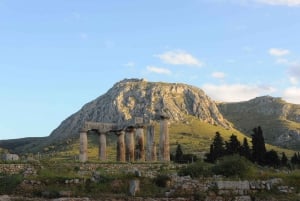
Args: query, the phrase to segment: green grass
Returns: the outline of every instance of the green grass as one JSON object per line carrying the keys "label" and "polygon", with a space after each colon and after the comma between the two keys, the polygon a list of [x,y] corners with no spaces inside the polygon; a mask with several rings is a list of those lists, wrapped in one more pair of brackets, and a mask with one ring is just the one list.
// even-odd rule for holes
{"label": "green grass", "polygon": [[[241,143],[243,142],[243,138],[247,136],[235,129],[227,129],[220,126],[210,124],[203,122],[192,116],[188,116],[186,123],[179,122],[171,123],[169,127],[170,149],[171,153],[175,153],[176,148],[177,144],[181,144],[184,153],[191,153],[195,154],[200,158],[204,156],[204,152],[208,151],[216,132],[219,131],[226,142],[232,134],[236,135]],[[53,156],[48,159],[51,161],[74,161],[76,157],[78,160],[79,150],[79,139],[73,139],[67,143],[63,143],[60,145],[56,145],[51,149],[57,151]],[[88,161],[94,163],[99,163],[98,154],[98,135],[92,134],[88,136]],[[107,138],[107,162],[116,162],[116,137],[113,135],[109,135]],[[291,157],[294,153],[294,151],[277,147],[276,146],[266,145],[267,149],[269,150],[273,149],[279,153],[285,152],[288,157]],[[159,122],[154,123],[155,127],[155,141],[157,145],[157,152],[159,147]],[[247,137],[249,145],[251,146],[251,139]],[[146,129],[144,132],[146,133]]]}

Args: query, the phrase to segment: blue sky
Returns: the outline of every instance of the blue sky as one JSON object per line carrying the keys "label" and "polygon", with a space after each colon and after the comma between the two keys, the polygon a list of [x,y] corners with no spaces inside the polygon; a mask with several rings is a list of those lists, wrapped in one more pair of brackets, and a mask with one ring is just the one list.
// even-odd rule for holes
{"label": "blue sky", "polygon": [[203,89],[213,99],[219,101],[241,101],[264,95],[282,97],[289,102],[300,104],[300,0],[165,0],[161,1],[155,0],[118,0],[107,1],[91,0],[53,0],[49,1],[31,0],[0,0],[0,138],[5,139],[25,137],[47,136],[67,117],[78,110],[86,103],[105,93],[115,83],[125,78],[144,78],[150,81],[177,82],[191,84]]}

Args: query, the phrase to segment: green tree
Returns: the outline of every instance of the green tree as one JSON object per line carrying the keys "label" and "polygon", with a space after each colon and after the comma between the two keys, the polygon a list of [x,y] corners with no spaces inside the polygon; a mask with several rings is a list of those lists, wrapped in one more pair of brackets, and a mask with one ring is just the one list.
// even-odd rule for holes
{"label": "green tree", "polygon": [[248,141],[246,137],[244,137],[243,143],[240,150],[240,155],[245,157],[246,159],[251,160],[251,150],[249,146]]}
{"label": "green tree", "polygon": [[271,150],[265,153],[265,155],[264,164],[270,166],[272,166],[276,168],[277,166],[278,168],[280,164],[280,160],[276,151],[272,150]]}
{"label": "green tree", "polygon": [[296,153],[295,152],[291,159],[291,163],[295,165],[300,164],[299,152],[298,154]]}
{"label": "green tree", "polygon": [[216,133],[210,148],[210,153],[206,154],[206,161],[209,162],[215,162],[216,159],[221,157],[225,155],[225,151],[224,144],[225,144],[223,138],[219,132],[216,132]]}
{"label": "green tree", "polygon": [[282,156],[280,160],[281,167],[282,166],[287,166],[288,160],[287,156],[286,156],[285,152],[282,152]]}
{"label": "green tree", "polygon": [[183,152],[181,148],[181,146],[182,145],[178,144],[176,149],[175,158],[175,162],[179,162],[182,161],[183,157]]}
{"label": "green tree", "polygon": [[239,154],[241,146],[241,145],[236,135],[232,134],[230,137],[229,142],[226,142],[226,154],[232,155],[233,154]]}
{"label": "green tree", "polygon": [[252,159],[255,163],[256,162],[261,165],[264,165],[265,161],[265,157],[266,151],[265,143],[263,135],[263,132],[260,126],[257,126],[259,127],[253,129],[252,140]]}

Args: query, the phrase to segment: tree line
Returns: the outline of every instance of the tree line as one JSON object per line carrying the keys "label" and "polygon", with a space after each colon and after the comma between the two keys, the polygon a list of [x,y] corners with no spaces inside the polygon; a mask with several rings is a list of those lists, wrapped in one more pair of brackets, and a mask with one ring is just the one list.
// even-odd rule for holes
{"label": "tree line", "polygon": [[[219,158],[227,155],[231,155],[238,154],[257,164],[262,165],[277,167],[289,166],[289,161],[285,153],[282,151],[280,158],[276,151],[272,150],[268,151],[266,150],[265,141],[263,136],[263,132],[260,126],[253,129],[253,133],[251,136],[252,147],[250,147],[246,136],[243,140],[243,144],[239,141],[236,135],[232,134],[229,139],[229,141],[225,141],[219,132],[216,132],[212,143],[210,146],[210,151],[205,156],[205,161],[208,162],[213,163]],[[290,162],[295,165],[300,164],[300,153],[295,153]]]}

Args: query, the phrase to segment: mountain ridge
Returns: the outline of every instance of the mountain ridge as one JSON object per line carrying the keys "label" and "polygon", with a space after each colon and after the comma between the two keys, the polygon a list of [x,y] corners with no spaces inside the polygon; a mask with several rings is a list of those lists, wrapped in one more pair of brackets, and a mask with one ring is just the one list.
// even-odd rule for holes
{"label": "mountain ridge", "polygon": [[235,128],[246,134],[250,136],[254,125],[259,125],[263,128],[265,137],[267,142],[279,146],[289,148],[295,148],[299,150],[300,146],[300,105],[296,104],[289,103],[278,97],[264,96],[259,97],[246,101],[239,102],[233,103],[219,103],[218,107],[220,111],[224,116],[228,120],[235,126]]}
{"label": "mountain ridge", "polygon": [[[266,142],[282,147],[300,149],[300,105],[287,103],[280,98],[276,98],[269,96],[258,97],[247,101],[232,103],[218,103],[205,94],[203,90],[197,87],[181,83],[149,82],[143,79],[125,79],[116,83],[105,93],[91,101],[83,105],[83,107],[62,121],[60,125],[52,131],[48,137],[42,138],[29,138],[12,140],[0,141],[0,146],[12,147],[16,150],[22,150],[22,146],[29,150],[31,145],[37,149],[72,138],[78,138],[79,131],[85,121],[92,121],[112,123],[121,123],[137,117],[143,117],[146,121],[155,120],[156,116],[160,114],[164,114],[169,116],[171,122],[180,122],[184,124],[188,123],[187,119],[191,116],[195,117],[199,121],[218,126],[228,129],[235,128],[246,135],[250,136],[253,128],[259,125],[265,130]],[[274,132],[275,128],[279,132]],[[30,139],[34,140],[30,144]]]}

